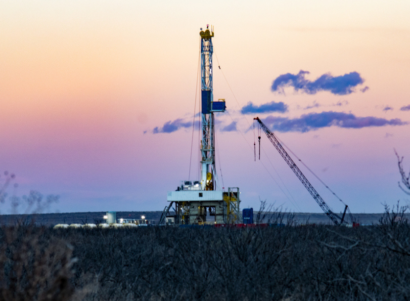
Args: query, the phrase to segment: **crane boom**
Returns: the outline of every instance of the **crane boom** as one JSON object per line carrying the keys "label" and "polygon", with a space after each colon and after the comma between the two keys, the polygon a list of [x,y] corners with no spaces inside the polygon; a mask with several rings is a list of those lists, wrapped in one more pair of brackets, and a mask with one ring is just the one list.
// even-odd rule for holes
{"label": "crane boom", "polygon": [[291,169],[302,183],[318,204],[327,216],[332,220],[335,225],[339,225],[343,223],[345,214],[347,209],[347,204],[342,218],[333,212],[325,202],[316,190],[311,184],[286,151],[285,149],[276,137],[260,119],[257,117],[253,119],[258,122],[268,138]]}

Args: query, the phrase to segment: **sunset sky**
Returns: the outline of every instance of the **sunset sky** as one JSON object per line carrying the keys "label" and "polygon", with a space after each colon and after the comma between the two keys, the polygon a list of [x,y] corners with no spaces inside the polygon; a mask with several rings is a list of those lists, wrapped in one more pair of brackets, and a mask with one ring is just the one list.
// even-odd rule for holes
{"label": "sunset sky", "polygon": [[[254,162],[252,122],[255,115],[266,121],[278,137],[348,204],[352,212],[382,212],[384,202],[391,205],[400,200],[405,205],[410,199],[398,186],[399,176],[394,148],[403,157],[406,171],[410,170],[410,20],[410,2],[401,0],[383,1],[323,1],[248,1],[116,0],[24,1],[6,0],[0,2],[0,170],[16,173],[17,195],[24,195],[33,190],[61,196],[59,203],[50,208],[50,212],[163,210],[168,191],[175,190],[182,180],[199,178],[199,138],[197,129],[192,135],[193,116],[198,110],[197,81],[200,28],[210,24],[215,26],[214,51],[214,99],[225,98],[228,111],[217,116],[217,165],[221,183],[225,187],[241,187],[242,207],[258,208],[260,199],[295,212],[322,212],[264,135],[262,139],[261,161]],[[300,167],[335,213],[344,208],[310,172]],[[8,211],[4,204],[0,212]],[[192,137],[193,152],[190,166]]]}

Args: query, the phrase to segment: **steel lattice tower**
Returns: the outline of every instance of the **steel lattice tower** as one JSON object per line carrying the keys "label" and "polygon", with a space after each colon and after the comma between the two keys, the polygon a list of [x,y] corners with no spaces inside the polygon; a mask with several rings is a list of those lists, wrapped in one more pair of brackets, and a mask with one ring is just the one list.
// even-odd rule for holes
{"label": "steel lattice tower", "polygon": [[202,169],[201,184],[203,190],[215,190],[216,186],[215,150],[215,144],[214,115],[212,106],[213,100],[213,64],[212,60],[213,50],[212,38],[214,37],[214,31],[207,26],[207,30],[200,32],[201,40],[201,92],[202,114],[202,130],[201,153],[202,157],[201,161]]}

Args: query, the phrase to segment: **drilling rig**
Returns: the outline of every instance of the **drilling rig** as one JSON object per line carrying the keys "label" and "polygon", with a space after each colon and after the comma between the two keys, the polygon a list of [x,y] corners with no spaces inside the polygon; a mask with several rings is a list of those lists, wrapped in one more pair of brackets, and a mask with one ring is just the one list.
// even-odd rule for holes
{"label": "drilling rig", "polygon": [[201,179],[194,181],[189,180],[183,181],[176,191],[168,192],[167,197],[169,204],[164,210],[160,219],[159,224],[164,224],[165,220],[172,218],[177,225],[184,224],[230,224],[239,222],[240,202],[240,194],[239,187],[231,187],[224,191],[220,189],[216,170],[215,153],[215,117],[214,113],[219,112],[223,113],[226,109],[226,105],[225,100],[221,100],[215,101],[213,94],[213,48],[214,28],[207,25],[205,30],[200,29],[201,47],[201,137],[200,149],[201,155]]}

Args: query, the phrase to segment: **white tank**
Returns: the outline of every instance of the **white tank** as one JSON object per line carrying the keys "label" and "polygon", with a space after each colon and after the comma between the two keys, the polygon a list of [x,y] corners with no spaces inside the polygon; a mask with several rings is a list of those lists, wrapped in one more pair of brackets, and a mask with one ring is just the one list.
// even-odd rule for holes
{"label": "white tank", "polygon": [[136,224],[132,223],[126,223],[122,224],[124,226],[122,227],[127,227],[131,228],[134,227],[138,227]]}
{"label": "white tank", "polygon": [[114,223],[109,226],[113,227],[118,228],[123,226],[123,224],[118,223]]}
{"label": "white tank", "polygon": [[67,224],[58,224],[53,227],[54,229],[63,228],[67,228],[70,226]]}
{"label": "white tank", "polygon": [[116,212],[114,211],[109,211],[111,212],[107,212],[106,217],[107,215],[107,222],[108,224],[112,224],[116,223]]}

